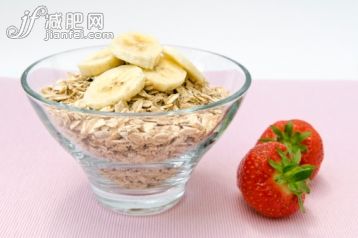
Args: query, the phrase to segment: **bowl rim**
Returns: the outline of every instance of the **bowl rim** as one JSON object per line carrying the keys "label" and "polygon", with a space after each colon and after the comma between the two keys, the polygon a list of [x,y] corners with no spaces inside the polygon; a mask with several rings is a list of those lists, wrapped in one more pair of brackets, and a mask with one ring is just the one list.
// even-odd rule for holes
{"label": "bowl rim", "polygon": [[23,89],[27,94],[29,96],[45,104],[61,109],[67,110],[73,112],[95,115],[100,116],[110,116],[133,117],[141,117],[160,116],[177,115],[191,113],[204,110],[215,108],[234,101],[245,95],[245,94],[251,85],[252,80],[249,71],[241,64],[235,60],[224,55],[207,50],[191,47],[182,46],[178,45],[166,44],[162,45],[168,46],[191,50],[203,52],[218,56],[232,62],[241,69],[245,76],[245,81],[241,88],[232,94],[224,98],[214,102],[204,105],[200,105],[184,109],[175,110],[171,111],[155,112],[115,112],[101,111],[81,108],[49,100],[45,98],[30,87],[27,81],[29,72],[37,65],[42,62],[46,60],[59,55],[92,48],[107,47],[104,45],[98,45],[82,47],[63,51],[56,53],[50,55],[42,58],[36,61],[27,67],[24,71],[21,76],[21,85]]}

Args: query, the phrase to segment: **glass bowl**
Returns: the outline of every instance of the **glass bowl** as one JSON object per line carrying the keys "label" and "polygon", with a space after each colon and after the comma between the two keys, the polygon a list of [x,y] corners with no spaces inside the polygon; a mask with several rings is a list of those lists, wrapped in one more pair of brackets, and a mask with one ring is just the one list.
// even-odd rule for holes
{"label": "glass bowl", "polygon": [[227,57],[207,51],[185,47],[173,46],[179,50],[193,62],[204,74],[211,85],[223,87],[230,92],[228,97],[207,105],[203,105],[181,110],[166,112],[153,112],[123,113],[88,110],[48,100],[41,96],[40,92],[42,88],[53,84],[60,79],[66,77],[67,72],[77,72],[76,64],[89,54],[98,50],[104,46],[96,46],[71,50],[46,57],[30,65],[21,76],[21,84],[38,116],[50,133],[79,163],[85,172],[98,201],[105,206],[123,214],[136,215],[146,215],[160,213],[174,206],[183,197],[186,184],[193,170],[199,161],[224,132],[238,110],[251,83],[251,78],[249,73],[242,65]]}

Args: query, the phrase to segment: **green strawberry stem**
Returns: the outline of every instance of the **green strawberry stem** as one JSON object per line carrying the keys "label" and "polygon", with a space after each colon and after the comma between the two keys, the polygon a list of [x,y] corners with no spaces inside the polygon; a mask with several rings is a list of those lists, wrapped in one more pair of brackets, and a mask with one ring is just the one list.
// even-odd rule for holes
{"label": "green strawberry stem", "polygon": [[286,186],[291,192],[297,196],[299,205],[301,211],[304,212],[303,201],[302,195],[310,193],[310,190],[308,185],[310,177],[315,167],[311,165],[300,165],[299,163],[301,159],[301,151],[297,150],[296,152],[288,151],[283,151],[279,149],[277,151],[281,158],[281,161],[274,161],[270,159],[268,162],[272,168],[276,171],[274,179],[276,183],[282,186]]}
{"label": "green strawberry stem", "polygon": [[298,199],[299,207],[301,212],[305,213],[305,208],[304,210],[302,195],[298,196],[297,195]]}

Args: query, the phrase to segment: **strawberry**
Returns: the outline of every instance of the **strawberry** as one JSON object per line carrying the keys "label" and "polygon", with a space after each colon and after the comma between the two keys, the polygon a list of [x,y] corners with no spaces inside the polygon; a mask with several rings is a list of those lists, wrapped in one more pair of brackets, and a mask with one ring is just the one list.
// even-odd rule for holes
{"label": "strawberry", "polygon": [[301,155],[299,151],[293,155],[287,152],[287,147],[283,144],[276,142],[267,142],[269,143],[260,144],[251,149],[241,162],[237,172],[237,184],[242,193],[244,199],[248,205],[264,216],[276,218],[288,216],[296,212],[300,207],[303,212],[303,202],[306,194],[310,192],[308,185],[309,177],[313,171],[314,166],[310,165],[299,165]]}
{"label": "strawberry", "polygon": [[316,130],[308,123],[302,120],[295,119],[288,121],[279,121],[275,123],[264,131],[257,143],[264,143],[270,141],[276,141],[285,144],[288,148],[288,149],[294,153],[299,149],[302,155],[301,164],[310,164],[315,166],[315,169],[311,176],[311,179],[316,176],[320,168],[324,156],[322,139]]}

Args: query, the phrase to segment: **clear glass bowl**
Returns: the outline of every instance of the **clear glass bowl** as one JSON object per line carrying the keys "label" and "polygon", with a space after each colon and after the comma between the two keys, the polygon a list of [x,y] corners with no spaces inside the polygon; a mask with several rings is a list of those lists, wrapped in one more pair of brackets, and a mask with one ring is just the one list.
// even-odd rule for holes
{"label": "clear glass bowl", "polygon": [[195,64],[205,75],[210,84],[214,86],[222,86],[230,92],[229,96],[217,102],[187,109],[167,112],[151,112],[129,113],[105,112],[82,109],[48,100],[41,96],[40,91],[43,87],[52,85],[58,80],[65,77],[68,72],[77,72],[76,64],[89,54],[103,47],[98,46],[72,50],[49,56],[34,63],[25,70],[21,78],[22,86],[28,96],[33,107],[43,123],[51,134],[79,163],[85,172],[93,189],[94,193],[101,204],[123,214],[138,215],[144,215],[160,213],[174,206],[184,195],[186,184],[193,170],[201,158],[222,134],[235,115],[251,83],[250,74],[242,65],[227,57],[208,51],[184,47],[172,46],[177,48]]}

